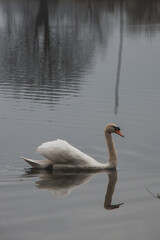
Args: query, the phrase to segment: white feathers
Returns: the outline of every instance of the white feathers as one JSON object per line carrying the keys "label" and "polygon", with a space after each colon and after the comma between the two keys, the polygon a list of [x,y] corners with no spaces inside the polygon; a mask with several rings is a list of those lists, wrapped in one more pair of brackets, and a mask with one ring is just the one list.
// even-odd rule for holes
{"label": "white feathers", "polygon": [[53,164],[65,164],[69,165],[68,164],[76,166],[82,166],[87,164],[93,165],[97,163],[94,159],[87,155],[71,145],[67,142],[63,140],[58,139],[58,140],[47,142],[46,142],[42,144],[37,148],[37,152],[38,152],[44,157],[53,162]]}
{"label": "white feathers", "polygon": [[22,157],[25,161],[29,163],[32,167],[42,168],[46,168],[51,166],[55,169],[80,169],[95,170],[116,168],[117,164],[117,155],[111,133],[116,133],[119,135],[124,136],[118,131],[117,133],[116,128],[119,129],[116,124],[108,124],[105,128],[105,135],[108,148],[109,152],[109,159],[106,164],[103,164],[98,162],[94,159],[76,148],[71,145],[67,142],[63,140],[58,139],[54,141],[51,141],[43,143],[37,148],[36,152],[40,153],[42,156],[46,158],[46,160],[35,160],[29,159]]}

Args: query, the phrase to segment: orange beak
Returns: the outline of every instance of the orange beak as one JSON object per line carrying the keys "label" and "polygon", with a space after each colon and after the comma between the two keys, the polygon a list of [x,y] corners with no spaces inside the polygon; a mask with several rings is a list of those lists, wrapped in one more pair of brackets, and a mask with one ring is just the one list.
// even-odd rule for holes
{"label": "orange beak", "polygon": [[116,133],[121,136],[124,137],[124,136],[120,131],[116,130]]}

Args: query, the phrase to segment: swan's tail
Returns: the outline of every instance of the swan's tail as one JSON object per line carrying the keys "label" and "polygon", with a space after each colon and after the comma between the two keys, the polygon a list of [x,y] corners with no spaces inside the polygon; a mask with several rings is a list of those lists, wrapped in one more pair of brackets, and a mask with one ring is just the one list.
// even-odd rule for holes
{"label": "swan's tail", "polygon": [[23,159],[34,168],[38,168],[43,169],[52,167],[52,161],[48,160],[35,160],[26,158],[22,156],[19,156]]}

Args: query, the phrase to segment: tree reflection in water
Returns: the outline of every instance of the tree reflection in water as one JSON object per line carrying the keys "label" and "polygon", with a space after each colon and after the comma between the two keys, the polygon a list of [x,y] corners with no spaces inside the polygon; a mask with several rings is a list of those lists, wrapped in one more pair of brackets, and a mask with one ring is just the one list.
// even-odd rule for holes
{"label": "tree reflection in water", "polygon": [[120,73],[122,50],[123,33],[122,26],[129,36],[135,35],[141,31],[150,35],[156,31],[156,27],[160,22],[160,0],[131,0],[110,0],[106,1],[102,0],[83,0],[79,1],[71,0],[67,1],[63,0],[58,1],[56,0],[36,0],[32,1],[18,0],[1,0],[0,5],[2,10],[0,32],[1,36],[0,41],[1,52],[0,61],[0,82],[3,89],[2,94],[8,92],[17,98],[27,98],[31,99],[57,103],[59,99],[65,96],[72,95],[77,96],[81,90],[82,80],[87,73],[93,68],[96,57],[96,48],[101,55],[108,54],[106,50],[111,41],[111,37],[120,14],[120,38],[117,73],[117,79],[115,89],[115,113],[117,112],[118,106],[118,92],[120,80]]}

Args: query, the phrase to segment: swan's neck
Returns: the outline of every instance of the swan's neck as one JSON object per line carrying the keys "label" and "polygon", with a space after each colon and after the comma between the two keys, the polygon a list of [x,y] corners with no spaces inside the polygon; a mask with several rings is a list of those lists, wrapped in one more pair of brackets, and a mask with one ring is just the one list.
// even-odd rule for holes
{"label": "swan's neck", "polygon": [[117,161],[118,159],[117,154],[114,143],[112,137],[112,135],[110,133],[106,132],[105,131],[105,135],[108,148],[109,154],[109,159],[107,163],[110,167],[116,167],[117,165]]}

